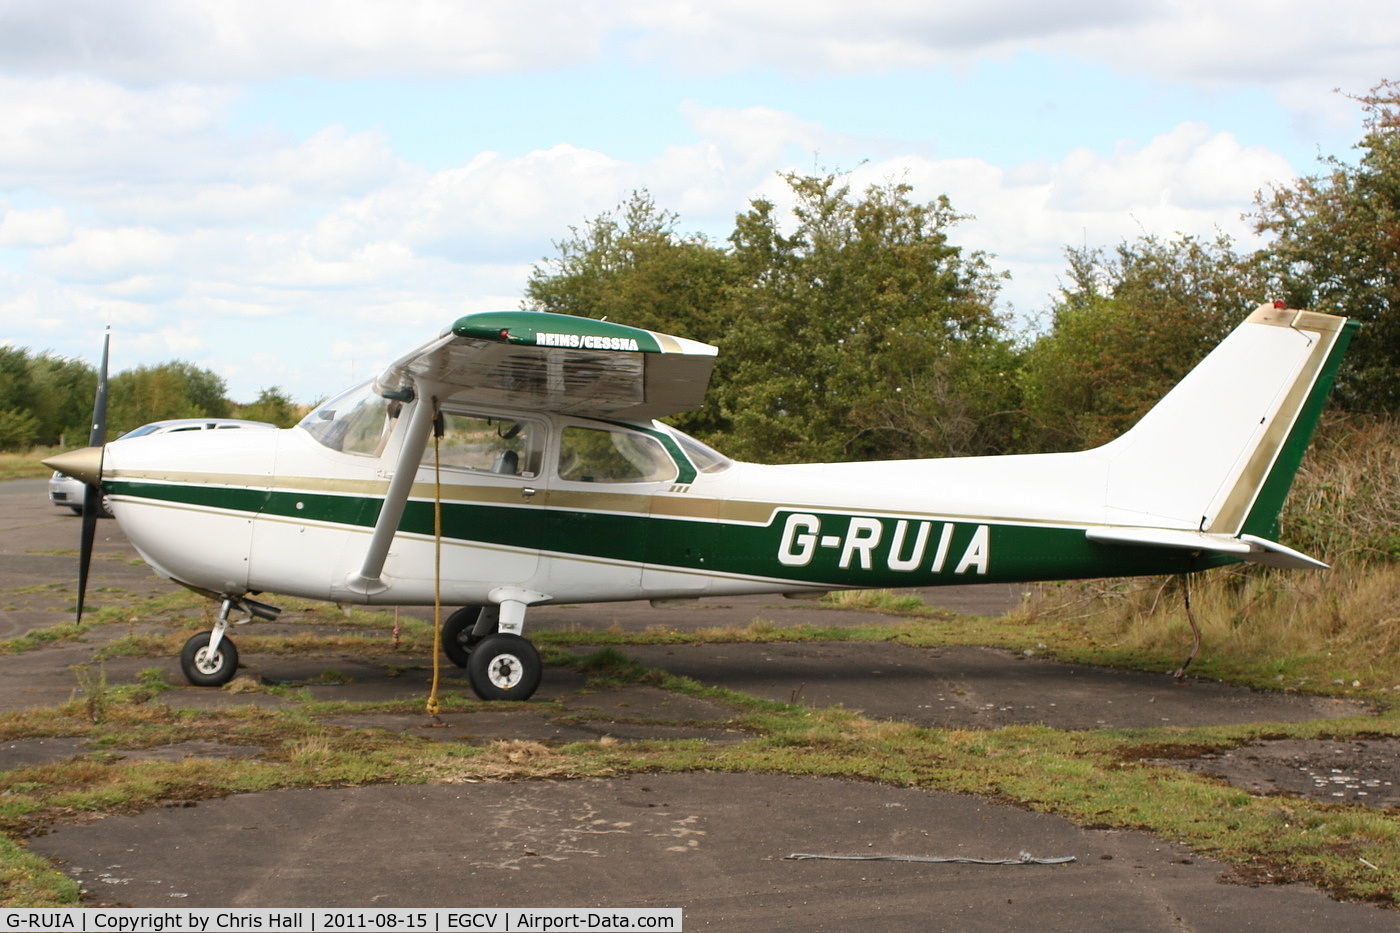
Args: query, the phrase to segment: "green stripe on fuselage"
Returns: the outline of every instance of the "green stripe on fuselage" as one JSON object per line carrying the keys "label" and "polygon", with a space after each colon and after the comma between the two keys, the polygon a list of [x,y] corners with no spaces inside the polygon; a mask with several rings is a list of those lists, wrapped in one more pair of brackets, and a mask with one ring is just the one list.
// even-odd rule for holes
{"label": "green stripe on fuselage", "polygon": [[[831,588],[902,587],[1180,573],[1233,562],[1233,558],[1181,550],[1101,544],[1087,540],[1082,527],[980,522],[975,519],[881,516],[781,509],[765,524],[522,505],[443,502],[443,535],[450,541],[529,550],[706,575],[769,579]],[[112,481],[107,486],[114,495],[214,509],[281,520],[336,524],[359,529],[372,529],[383,501],[378,497],[194,484]],[[433,502],[414,498],[407,505],[399,530],[419,536],[433,535]]]}

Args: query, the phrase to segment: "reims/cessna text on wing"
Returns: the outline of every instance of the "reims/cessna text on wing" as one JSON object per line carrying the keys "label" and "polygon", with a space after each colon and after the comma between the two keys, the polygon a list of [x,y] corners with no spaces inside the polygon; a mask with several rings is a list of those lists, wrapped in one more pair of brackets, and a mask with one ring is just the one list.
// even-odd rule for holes
{"label": "reims/cessna text on wing", "polygon": [[1129,432],[1102,447],[1081,452],[930,460],[768,466],[735,462],[655,419],[694,408],[702,402],[717,351],[712,346],[607,322],[544,313],[494,312],[464,316],[439,338],[401,358],[371,382],[323,404],[292,430],[168,435],[94,446],[47,462],[105,492],[122,530],[157,573],[220,601],[222,608],[213,631],[193,636],[182,654],[184,673],[196,684],[217,685],[234,676],[238,653],[224,631],[233,613],[272,619],[265,593],[371,605],[461,605],[442,628],[446,655],[467,667],[474,692],[487,699],[526,699],[540,683],[541,660],[523,634],[530,607],[550,603],[672,598],[1187,572],[1240,560],[1284,567],[1324,566],[1276,542],[1279,512],[1354,328],[1344,318],[1265,305],[1254,312]]}

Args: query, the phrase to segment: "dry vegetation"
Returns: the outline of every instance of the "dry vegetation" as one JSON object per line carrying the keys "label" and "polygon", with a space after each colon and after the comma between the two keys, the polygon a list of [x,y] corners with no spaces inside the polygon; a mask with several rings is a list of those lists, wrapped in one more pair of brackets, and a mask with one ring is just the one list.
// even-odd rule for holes
{"label": "dry vegetation", "polygon": [[[1387,419],[1333,416],[1322,427],[1300,471],[1282,517],[1282,542],[1331,563],[1332,570],[1314,572],[1229,567],[1193,576],[1190,603],[1206,644],[1203,662],[1215,665],[1214,673],[1285,686],[1312,683],[1383,688],[1400,686],[1400,423]],[[1050,587],[1026,608],[1027,619],[1075,619],[1092,639],[1130,659],[1178,653],[1190,642],[1180,579],[1090,581]]]}
{"label": "dry vegetation", "polygon": [[36,447],[22,453],[0,452],[0,481],[35,478],[46,478],[52,474],[52,470],[43,466],[41,462],[42,458],[61,452],[59,447]]}

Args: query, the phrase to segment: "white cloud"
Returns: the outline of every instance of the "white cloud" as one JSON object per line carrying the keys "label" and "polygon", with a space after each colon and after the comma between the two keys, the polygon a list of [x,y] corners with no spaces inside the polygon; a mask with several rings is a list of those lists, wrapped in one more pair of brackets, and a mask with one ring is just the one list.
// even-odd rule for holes
{"label": "white cloud", "polygon": [[809,154],[835,148],[842,149],[851,148],[852,140],[813,121],[803,121],[791,114],[768,107],[722,108],[706,107],[687,101],[679,107],[692,130],[715,147],[722,158],[727,171],[739,177],[749,177],[767,173],[771,166],[782,161],[795,151]]}
{"label": "white cloud", "polygon": [[[350,361],[371,368],[432,336],[462,312],[515,307],[531,263],[553,251],[547,244],[645,184],[665,209],[679,210],[684,230],[704,210],[721,238],[754,195],[786,203],[788,190],[773,170],[813,171],[803,152],[810,147],[859,147],[818,124],[764,108],[691,108],[686,111],[697,142],[668,147],[652,162],[630,163],[575,146],[561,145],[515,157],[483,151],[459,167],[427,173],[384,157],[373,137],[358,141],[335,130],[319,136],[305,151],[330,153],[328,163],[353,167],[340,175],[352,190],[380,173],[381,183],[360,195],[335,197],[333,190],[298,189],[294,168],[272,172],[287,149],[279,145],[234,167],[235,174],[277,176],[275,181],[188,186],[184,200],[155,195],[94,205],[102,215],[140,215],[144,225],[86,225],[71,231],[62,207],[10,211],[0,223],[0,236],[28,245],[32,268],[23,281],[0,286],[11,295],[3,310],[40,307],[51,321],[117,319],[127,326],[128,353],[204,353],[212,365],[247,381],[231,385],[240,398],[275,380],[306,399],[349,377]],[[911,154],[866,163],[849,180],[857,193],[870,183],[908,180],[920,200],[947,193],[958,211],[976,215],[953,231],[954,243],[996,255],[995,265],[1014,273],[1004,297],[1023,311],[1041,305],[1062,268],[1065,244],[1109,245],[1141,233],[1248,234],[1239,218],[1255,189],[1291,174],[1287,162],[1270,152],[1243,147],[1228,133],[1187,122],[1141,145],[1124,144],[1109,154],[1077,149],[1062,160],[1003,167],[981,158],[943,159]],[[248,327],[271,328],[293,358],[322,356],[330,332],[346,337],[334,377],[310,359],[277,372],[247,365]]]}
{"label": "white cloud", "polygon": [[[544,0],[307,0],[300,2],[197,0],[11,0],[0,5],[0,193],[0,314],[22,343],[87,353],[106,319],[123,326],[124,352],[141,363],[189,352],[247,382],[232,388],[242,398],[275,381],[305,399],[397,356],[464,312],[515,306],[531,265],[552,252],[551,242],[645,186],[681,223],[723,237],[754,195],[787,200],[779,169],[807,173],[854,165],[853,188],[890,178],[910,180],[922,200],[948,192],[957,210],[977,215],[954,230],[955,243],[993,253],[1015,277],[1005,296],[1023,310],[1040,304],[1062,269],[1065,244],[1109,245],[1141,233],[1250,234],[1240,217],[1255,190],[1295,171],[1276,153],[1242,144],[1229,126],[1176,121],[1143,132],[1145,141],[1050,153],[1019,164],[993,150],[940,159],[934,134],[955,132],[922,100],[925,137],[897,144],[765,97],[765,77],[776,71],[805,78],[906,70],[974,69],[989,58],[1035,53],[1103,65],[1109,73],[1166,77],[1212,94],[1245,85],[1271,90],[1302,123],[1357,111],[1329,89],[1363,90],[1384,74],[1400,41],[1400,8],[1348,0],[1326,8],[1293,0],[1197,0],[929,3],[910,0],[625,0],[562,5]],[[541,73],[541,94],[581,62],[625,67],[623,52],[660,64],[648,77],[742,72],[755,86],[687,84],[670,105],[685,123],[681,134],[646,136],[646,113],[637,113],[633,151],[545,126],[516,150],[483,132],[428,169],[404,159],[389,131],[326,121],[312,125],[266,125],[234,129],[241,83],[297,76],[370,78]],[[277,344],[247,350],[246,333],[274,326]],[[324,370],[330,334],[344,340],[329,381]],[[1008,136],[1020,132],[1013,98],[1005,116]],[[521,123],[532,118],[531,100],[520,100]],[[597,107],[627,107],[626,98],[606,98]]]}
{"label": "white cloud", "polygon": [[313,237],[279,235],[269,239],[266,248],[255,253],[263,260],[249,271],[249,280],[255,284],[287,289],[349,288],[381,284],[413,268],[414,257],[410,248],[404,244],[392,241],[369,242],[329,255],[316,249]]}
{"label": "white cloud", "polygon": [[224,173],[238,154],[238,147],[215,131],[218,117],[232,96],[227,90],[176,84],[148,91],[131,90],[97,78],[58,77],[33,80],[0,76],[0,96],[5,102],[5,119],[0,121],[0,184],[19,187],[41,180],[71,187],[158,180],[164,183],[194,176],[208,178]]}
{"label": "white cloud", "polygon": [[1200,124],[1186,123],[1138,148],[1123,147],[1106,158],[1083,149],[1072,152],[1058,171],[1049,208],[1070,211],[1141,211],[1168,204],[1181,209],[1210,211],[1241,202],[1267,183],[1292,177],[1292,167],[1278,155],[1259,149],[1244,149],[1229,132],[1214,132]]}
{"label": "white cloud", "polygon": [[180,250],[180,238],[151,228],[123,228],[101,229],[85,228],[77,231],[69,241],[57,246],[39,250],[35,253],[34,264],[37,269],[64,280],[93,283],[113,283],[140,273],[158,271],[168,268]]}
{"label": "white cloud", "polygon": [[170,189],[142,190],[138,193],[122,193],[101,203],[103,217],[114,223],[153,226],[168,230],[187,232],[192,230],[226,227],[257,226],[286,221],[288,215],[305,203],[305,198],[289,186],[271,183],[243,184],[232,182],[212,182],[204,185],[179,185]]}
{"label": "white cloud", "polygon": [[397,169],[397,160],[384,134],[378,131],[349,134],[339,125],[320,130],[304,142],[251,158],[246,170],[255,177],[278,184],[305,190],[331,191],[339,195],[370,190],[385,183]]}
{"label": "white cloud", "polygon": [[1338,115],[1347,108],[1326,92],[1335,86],[1358,93],[1394,71],[1394,51],[1400,44],[1400,8],[1367,0],[1336,0],[1325,5],[1302,0],[1148,0],[1129,4],[1114,0],[990,0],[976,4],[927,3],[916,0],[873,0],[858,4],[832,0],[659,0],[634,4],[625,15],[639,28],[621,33],[637,56],[702,73],[770,67],[803,76],[949,67],[962,72],[987,59],[1036,51],[1098,62],[1122,74],[1192,83],[1210,94],[1232,86],[1264,86],[1300,108]]}
{"label": "white cloud", "polygon": [[391,183],[361,198],[345,202],[316,222],[314,244],[327,254],[340,254],[375,238],[393,238],[426,255],[472,263],[518,257],[522,249],[534,252],[547,248],[551,237],[563,236],[569,226],[614,206],[638,181],[638,168],[592,150],[564,144],[512,158],[490,151],[477,154],[464,165],[431,174],[405,170]]}
{"label": "white cloud", "polygon": [[19,248],[50,246],[67,241],[74,226],[63,208],[55,206],[30,210],[9,210],[0,215],[0,247]]}
{"label": "white cloud", "polygon": [[175,76],[204,81],[248,80],[311,72],[339,76],[398,74],[471,74],[531,67],[558,67],[595,54],[609,27],[606,5],[595,3],[562,4],[548,0],[336,0],[239,0],[128,0],[119,4],[100,0],[12,0],[0,8],[0,57],[13,72],[52,73],[80,68],[130,82],[155,84]]}
{"label": "white cloud", "polygon": [[970,54],[1010,55],[1023,42],[1095,31],[1128,29],[1153,19],[1160,3],[1123,3],[1112,0],[1062,0],[1037,4],[1023,0],[988,0],[975,4],[913,2],[909,0],[873,0],[860,4],[831,0],[767,0],[706,0],[702,2],[677,1],[637,5],[631,14],[644,29],[632,42],[637,54],[667,61],[679,59],[693,70],[774,66],[798,73],[854,72],[964,64]]}
{"label": "white cloud", "polygon": [[1067,246],[1111,246],[1148,234],[1168,238],[1181,234],[1210,238],[1221,232],[1250,249],[1257,241],[1244,214],[1251,209],[1254,191],[1293,177],[1288,161],[1268,151],[1242,147],[1232,135],[1187,122],[1141,146],[1125,145],[1107,156],[1077,149],[1057,164],[1035,163],[1007,170],[980,159],[936,160],[908,156],[865,165],[852,174],[852,190],[861,190],[869,184],[903,181],[913,185],[915,198],[928,200],[947,192],[956,210],[973,216],[956,227],[951,239],[963,248],[995,254],[995,266],[1012,272],[1002,296],[1022,313],[1041,306],[1065,267],[1063,252]]}
{"label": "white cloud", "polygon": [[1352,73],[1359,91],[1390,71],[1400,39],[1400,9],[1370,0],[1148,0],[1131,4],[1115,0],[989,0],[976,4],[929,3],[916,0],[659,0],[592,0],[567,4],[546,0],[342,0],[241,0],[128,0],[119,4],[101,0],[12,0],[0,7],[0,57],[11,74],[52,75],[80,72],[132,83],[239,82],[313,73],[334,77],[451,76],[562,68],[590,61],[621,45],[642,56],[704,72],[769,66],[803,74],[969,65],[973,56],[1007,56],[1023,50],[1068,49],[1131,73],[1156,75],[1209,84],[1247,79],[1287,88],[1295,77]]}

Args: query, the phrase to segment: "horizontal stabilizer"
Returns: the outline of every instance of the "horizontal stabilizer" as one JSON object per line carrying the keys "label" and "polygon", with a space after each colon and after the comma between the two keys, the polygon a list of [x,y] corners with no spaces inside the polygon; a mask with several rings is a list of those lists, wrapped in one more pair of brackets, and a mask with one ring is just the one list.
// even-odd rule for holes
{"label": "horizontal stabilizer", "polygon": [[1290,569],[1328,569],[1329,565],[1281,544],[1248,534],[1243,534],[1240,539],[1251,544],[1255,556],[1246,558],[1250,561],[1272,567]]}
{"label": "horizontal stabilizer", "polygon": [[1238,538],[1189,530],[1114,526],[1102,526],[1086,529],[1086,538],[1101,543],[1149,547],[1161,547],[1212,552],[1229,555],[1245,561],[1278,568],[1301,569],[1327,569],[1328,565],[1280,544],[1252,535],[1242,535]]}

